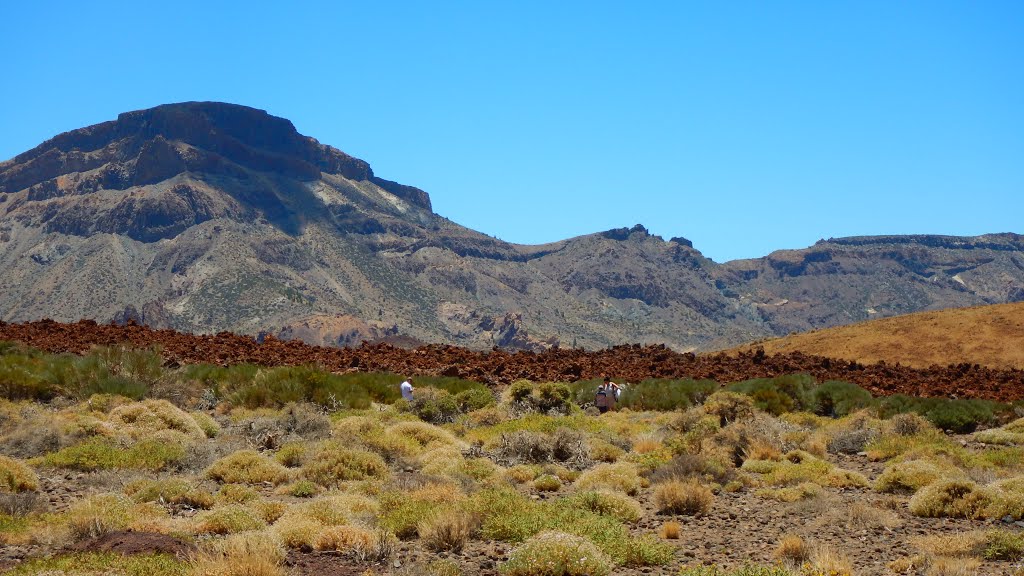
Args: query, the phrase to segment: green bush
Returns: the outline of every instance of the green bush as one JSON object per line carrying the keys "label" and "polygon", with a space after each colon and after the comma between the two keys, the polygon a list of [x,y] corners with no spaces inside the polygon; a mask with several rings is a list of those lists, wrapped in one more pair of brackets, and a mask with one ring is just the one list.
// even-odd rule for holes
{"label": "green bush", "polygon": [[870,393],[854,384],[842,381],[826,381],[815,388],[812,394],[814,405],[814,412],[822,416],[841,417],[871,405],[872,397]]}
{"label": "green bush", "polygon": [[465,413],[481,409],[495,404],[495,399],[493,395],[489,390],[481,388],[474,388],[459,392],[455,395],[455,399],[460,411]]}
{"label": "green bush", "polygon": [[[647,410],[670,411],[689,407],[701,403],[717,389],[718,385],[710,380],[674,379],[650,379],[624,387],[619,400],[619,406],[637,410]],[[596,385],[590,392],[590,397],[587,401],[593,401],[593,396]]]}
{"label": "green bush", "polygon": [[566,383],[547,382],[535,384],[525,380],[521,380],[513,383],[509,391],[509,395],[513,403],[521,410],[538,412],[543,414],[547,413],[568,414],[573,410],[573,391]]}
{"label": "green bush", "polygon": [[899,414],[914,413],[922,416],[939,429],[963,433],[973,432],[978,426],[994,424],[1003,414],[1012,414],[1012,408],[1008,405],[986,400],[933,398],[915,398],[899,394],[876,400],[878,411],[881,417],[886,418]]}
{"label": "green bush", "polygon": [[446,391],[441,389],[427,388],[420,387],[416,389],[413,399],[409,404],[409,409],[425,422],[437,424],[452,422],[460,412],[456,398]]}
{"label": "green bush", "polygon": [[815,380],[808,374],[792,374],[771,378],[753,379],[735,383],[728,386],[728,390],[749,395],[754,400],[754,404],[760,409],[777,416],[787,412],[812,410],[815,406],[814,396]]}
{"label": "green bush", "polygon": [[536,535],[511,553],[507,562],[501,566],[500,573],[506,576],[605,576],[611,572],[612,561],[593,543],[583,538],[562,532],[549,531]]}
{"label": "green bush", "polygon": [[155,471],[162,470],[184,458],[186,453],[184,446],[176,443],[152,439],[144,440],[125,446],[111,439],[102,437],[93,437],[79,444],[65,448],[57,452],[48,454],[34,461],[46,466],[86,471],[109,469],[138,469]]}

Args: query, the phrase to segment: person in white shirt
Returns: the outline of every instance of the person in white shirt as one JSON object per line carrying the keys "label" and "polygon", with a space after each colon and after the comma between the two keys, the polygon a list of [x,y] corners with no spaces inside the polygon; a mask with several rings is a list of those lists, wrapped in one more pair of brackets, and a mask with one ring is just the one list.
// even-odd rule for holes
{"label": "person in white shirt", "polygon": [[406,379],[401,383],[400,388],[402,397],[406,400],[411,402],[413,399],[413,393],[414,389],[411,383],[412,381],[412,377]]}

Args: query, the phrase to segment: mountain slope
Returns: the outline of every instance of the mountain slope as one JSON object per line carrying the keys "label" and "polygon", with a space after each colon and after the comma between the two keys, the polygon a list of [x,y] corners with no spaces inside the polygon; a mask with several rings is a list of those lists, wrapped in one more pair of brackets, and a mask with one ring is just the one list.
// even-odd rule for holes
{"label": "mountain slope", "polygon": [[62,134],[0,165],[0,319],[11,322],[51,317],[59,321],[133,319],[154,326],[197,332],[268,332],[320,344],[354,345],[363,339],[402,336],[485,349],[495,346],[538,350],[556,343],[593,347],[629,342],[664,343],[679,351],[719,348],[759,338],[911,311],[1024,299],[1024,241],[1012,233],[974,238],[890,237],[829,240],[804,250],[776,252],[765,258],[718,264],[706,259],[684,239],[663,240],[638,225],[536,246],[512,245],[463,227],[433,213],[427,192],[377,177],[365,162],[297,133],[290,122],[258,110],[230,104],[192,102],[121,114],[117,120]]}
{"label": "mountain slope", "polygon": [[769,354],[784,354],[794,352],[852,360],[867,364],[880,361],[918,368],[940,365],[967,363],[1002,369],[1014,368],[1024,370],[1024,302],[916,313],[792,335],[740,347],[735,351],[749,351],[761,347]]}

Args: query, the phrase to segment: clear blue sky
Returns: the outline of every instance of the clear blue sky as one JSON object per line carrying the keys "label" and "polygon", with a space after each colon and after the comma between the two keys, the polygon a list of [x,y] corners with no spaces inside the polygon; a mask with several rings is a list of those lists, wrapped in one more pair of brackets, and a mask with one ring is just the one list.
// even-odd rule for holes
{"label": "clear blue sky", "polygon": [[60,132],[115,118],[119,112],[184,100],[219,100],[249,105],[292,120],[300,131],[370,162],[378,175],[427,190],[438,214],[506,241],[540,243],[641,222],[659,236],[684,236],[717,262],[809,245],[821,237],[897,233],[976,234],[1024,229],[1024,1],[689,2],[206,2],[20,2],[5,6],[0,24],[0,157],[9,158]]}

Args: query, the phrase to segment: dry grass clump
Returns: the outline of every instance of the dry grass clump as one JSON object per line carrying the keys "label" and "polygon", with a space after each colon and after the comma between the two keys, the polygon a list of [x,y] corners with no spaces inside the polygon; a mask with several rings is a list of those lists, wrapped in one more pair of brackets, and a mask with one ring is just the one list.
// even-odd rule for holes
{"label": "dry grass clump", "polygon": [[458,487],[452,484],[431,484],[408,492],[385,492],[380,499],[380,513],[379,518],[380,526],[394,533],[398,538],[409,539],[416,536],[422,523],[445,510],[450,510],[464,500],[465,496]]}
{"label": "dry grass clump", "polygon": [[540,466],[519,464],[508,468],[505,472],[505,476],[517,484],[523,484],[531,481],[537,477],[540,473]]}
{"label": "dry grass clump", "polygon": [[853,568],[852,563],[846,555],[828,545],[819,545],[811,552],[810,559],[810,565],[814,571],[812,574],[820,574],[823,576],[853,576]]}
{"label": "dry grass clump", "polygon": [[172,477],[157,480],[143,479],[132,482],[125,486],[124,492],[136,502],[150,502],[165,503],[193,508],[206,509],[213,507],[215,500],[214,495],[200,487],[195,483],[183,478]]}
{"label": "dry grass clump", "polygon": [[811,549],[803,539],[797,535],[786,535],[780,541],[774,553],[774,557],[780,561],[800,565],[808,561],[811,557]]}
{"label": "dry grass clump", "polygon": [[220,482],[234,484],[253,484],[267,482],[277,485],[287,481],[290,475],[287,468],[253,450],[241,450],[215,461],[207,471],[207,477]]}
{"label": "dry grass clump", "polygon": [[209,415],[203,412],[192,412],[190,415],[203,432],[207,438],[211,439],[217,437],[221,431],[220,425]]}
{"label": "dry grass clump", "polygon": [[804,482],[794,486],[772,489],[765,488],[757,490],[756,495],[763,498],[771,499],[783,502],[794,502],[822,497],[825,493],[823,488],[816,484],[809,482]]}
{"label": "dry grass clump", "polygon": [[374,479],[381,480],[386,479],[389,474],[389,470],[386,463],[378,454],[361,450],[349,449],[339,442],[334,441],[324,443],[319,447],[302,468],[302,476],[324,487],[331,487],[345,481]]}
{"label": "dry grass clump", "polygon": [[271,528],[284,545],[288,548],[308,551],[313,549],[313,545],[324,526],[318,521],[303,515],[286,512]]}
{"label": "dry grass clump", "polygon": [[602,516],[610,516],[622,522],[631,523],[637,522],[643,516],[643,508],[639,502],[621,493],[608,491],[585,491],[576,493],[559,501],[561,504],[575,508],[592,512]]}
{"label": "dry grass clump", "polygon": [[375,540],[375,534],[370,530],[354,526],[337,525],[323,528],[313,541],[313,549],[321,551],[333,551],[358,554],[371,549]]}
{"label": "dry grass clump", "polygon": [[442,551],[461,552],[467,541],[480,529],[480,518],[467,512],[452,510],[428,518],[420,522],[418,526],[418,534],[428,548],[438,552]]}
{"label": "dry grass clump", "polygon": [[196,517],[195,532],[199,534],[232,534],[266,528],[267,523],[262,517],[249,507],[236,504],[231,504],[222,507],[218,507],[202,513]]}
{"label": "dry grass clump", "polygon": [[15,459],[0,455],[0,492],[18,493],[30,491],[37,491],[39,488],[38,478],[34,472],[25,464]]}
{"label": "dry grass clump", "polygon": [[110,532],[127,529],[141,519],[151,522],[156,519],[166,517],[166,513],[161,507],[150,504],[137,505],[121,494],[107,493],[87,497],[73,504],[62,517],[63,522],[73,539],[78,540],[98,537]]}
{"label": "dry grass clump", "polygon": [[611,559],[594,544],[585,538],[560,532],[549,531],[537,534],[512,551],[507,562],[501,568],[501,575],[506,576],[605,576],[610,573],[613,565]]}
{"label": "dry grass clump", "polygon": [[224,504],[243,504],[260,498],[260,493],[252,487],[241,484],[226,484],[221,486],[216,495],[217,502]]}
{"label": "dry grass clump", "polygon": [[903,462],[896,462],[887,466],[874,482],[872,487],[878,492],[901,493],[912,493],[940,479],[959,478],[965,478],[963,472],[954,467],[927,460],[912,460]]}
{"label": "dry grass clump", "polygon": [[543,492],[554,492],[559,490],[563,486],[561,481],[557,476],[546,474],[537,478],[533,481],[533,485],[536,490]]}
{"label": "dry grass clump", "polygon": [[197,576],[283,576],[287,573],[282,566],[287,553],[280,541],[274,534],[266,532],[246,532],[229,536],[212,544],[209,549],[198,555],[192,562],[192,575]]}
{"label": "dry grass clump", "polygon": [[135,402],[115,407],[110,411],[109,420],[116,430],[137,439],[161,430],[172,430],[180,432],[194,439],[207,439],[207,433],[191,415],[178,408],[166,400],[156,399],[148,399],[140,402]]}
{"label": "dry grass clump", "polygon": [[860,502],[852,503],[845,511],[836,511],[836,515],[842,515],[848,528],[856,530],[884,528],[892,528],[900,525],[900,519],[893,511]]}
{"label": "dry grass clump", "polygon": [[960,558],[938,557],[928,561],[928,566],[925,572],[925,576],[975,576],[981,564],[979,560],[972,558]]}
{"label": "dry grass clump", "polygon": [[606,489],[621,492],[633,496],[637,494],[642,486],[642,483],[635,465],[631,463],[620,462],[612,464],[600,464],[582,473],[574,484],[578,490],[595,490]]}
{"label": "dry grass clump", "polygon": [[912,541],[913,545],[919,550],[933,556],[945,556],[958,558],[980,556],[984,551],[987,541],[986,532],[978,530],[972,530],[949,535],[939,534],[916,537]]}
{"label": "dry grass clump", "polygon": [[930,430],[934,430],[934,426],[926,419],[915,413],[902,413],[895,415],[887,421],[888,429],[893,433],[900,436],[914,436]]}
{"label": "dry grass clump", "polygon": [[296,468],[301,466],[305,463],[308,451],[308,444],[301,442],[290,442],[282,445],[275,454],[276,461],[289,468]]}
{"label": "dry grass clump", "polygon": [[392,425],[385,430],[385,434],[408,438],[417,443],[421,448],[426,449],[442,446],[458,446],[459,442],[450,432],[437,426],[421,421],[405,421]]}
{"label": "dry grass clump", "polygon": [[654,501],[659,513],[666,514],[697,515],[706,513],[710,508],[714,500],[712,491],[695,480],[691,479],[684,481],[671,481],[656,485],[654,489]]}
{"label": "dry grass clump", "polygon": [[837,468],[830,463],[801,450],[795,450],[786,454],[783,460],[779,462],[760,460],[749,460],[743,463],[742,469],[752,473],[763,474],[762,480],[769,485],[780,486],[786,486],[809,482],[824,486],[837,487],[862,487],[867,486],[867,479],[859,473]]}
{"label": "dry grass clump", "polygon": [[983,515],[986,508],[992,504],[993,498],[991,491],[971,481],[954,479],[952,480],[941,480],[926,486],[917,492],[911,499],[909,505],[910,512],[918,516],[931,517],[946,517],[977,518]]}
{"label": "dry grass clump", "polygon": [[679,539],[681,534],[681,529],[682,525],[676,521],[666,521],[662,526],[658,534],[664,539]]}
{"label": "dry grass clump", "polygon": [[589,458],[595,461],[611,463],[615,462],[625,454],[624,450],[618,446],[599,438],[591,438],[589,442]]}

